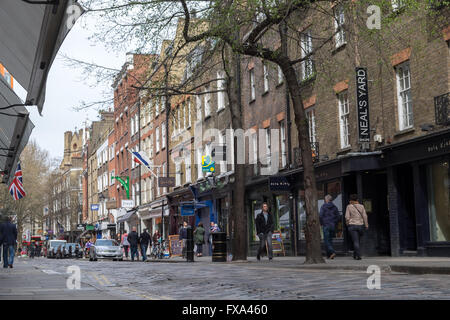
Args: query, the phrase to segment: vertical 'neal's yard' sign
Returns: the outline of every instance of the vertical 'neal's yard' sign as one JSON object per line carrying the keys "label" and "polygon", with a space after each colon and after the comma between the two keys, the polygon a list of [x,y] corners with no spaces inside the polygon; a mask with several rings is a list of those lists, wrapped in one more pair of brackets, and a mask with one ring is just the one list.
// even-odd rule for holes
{"label": "vertical 'neal's yard' sign", "polygon": [[370,136],[369,113],[369,104],[368,91],[367,70],[366,68],[358,67],[356,69],[357,102],[358,110],[358,134],[359,142],[370,142]]}

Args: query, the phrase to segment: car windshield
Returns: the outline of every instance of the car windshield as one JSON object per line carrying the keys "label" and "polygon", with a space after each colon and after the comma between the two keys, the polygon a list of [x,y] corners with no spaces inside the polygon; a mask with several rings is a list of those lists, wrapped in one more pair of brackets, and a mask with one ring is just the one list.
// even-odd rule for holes
{"label": "car windshield", "polygon": [[98,246],[116,246],[118,245],[116,241],[114,240],[102,239],[100,239],[96,241],[95,245]]}
{"label": "car windshield", "polygon": [[50,247],[57,247],[61,245],[63,245],[67,242],[63,241],[54,241],[50,242]]}
{"label": "car windshield", "polygon": [[76,245],[75,243],[68,243],[65,245],[67,249],[70,247],[72,247],[72,250],[74,250]]}

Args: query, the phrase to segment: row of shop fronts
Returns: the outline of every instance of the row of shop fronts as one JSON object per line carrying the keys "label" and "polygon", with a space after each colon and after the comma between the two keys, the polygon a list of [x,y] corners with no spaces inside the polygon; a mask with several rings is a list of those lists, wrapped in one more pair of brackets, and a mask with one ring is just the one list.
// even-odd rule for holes
{"label": "row of shop fronts", "polygon": [[[369,229],[365,234],[362,243],[363,254],[368,256],[389,255],[393,256],[408,255],[450,256],[450,129],[383,147],[377,151],[368,153],[351,153],[334,160],[316,164],[316,174],[318,199],[318,208],[324,203],[324,195],[330,194],[341,215],[333,242],[339,254],[347,254],[351,247],[344,217],[350,194],[358,194],[359,200],[365,206],[369,220]],[[281,231],[288,255],[305,254],[305,224],[306,220],[304,196],[301,170],[293,170],[277,175],[287,181],[288,191],[273,191],[270,184],[271,178],[258,177],[247,186],[246,201],[249,222],[248,226],[250,255],[255,254],[258,244],[254,225],[255,217],[261,210],[262,202],[268,202],[275,217],[275,229]]]}
{"label": "row of shop fronts", "polygon": [[[364,153],[349,153],[332,160],[315,164],[319,209],[324,202],[324,195],[330,194],[341,215],[333,242],[338,253],[345,255],[352,250],[344,218],[350,195],[357,194],[360,202],[365,206],[369,220],[369,230],[365,233],[362,243],[363,254],[367,256],[388,255],[392,256],[409,255],[450,256],[450,130],[446,129],[403,142],[382,147],[376,151]],[[222,232],[226,232],[228,240],[232,239],[230,217],[232,212],[233,174],[206,177],[194,184],[176,189],[159,200],[119,215],[117,232],[130,231],[132,226],[136,226],[140,232],[146,227],[152,233],[157,229],[162,231],[164,238],[177,233],[183,220],[196,227],[201,221],[206,229],[208,239],[210,222],[217,223]],[[255,255],[259,244],[255,229],[255,219],[264,202],[268,202],[275,219],[275,229],[281,232],[286,255],[305,255],[305,226],[306,220],[304,191],[302,183],[302,168],[281,171],[275,176],[257,176],[247,181],[245,203],[248,225],[248,240],[249,256]],[[274,182],[283,181],[284,188],[273,187]],[[208,246],[204,246],[205,255],[210,254]]]}

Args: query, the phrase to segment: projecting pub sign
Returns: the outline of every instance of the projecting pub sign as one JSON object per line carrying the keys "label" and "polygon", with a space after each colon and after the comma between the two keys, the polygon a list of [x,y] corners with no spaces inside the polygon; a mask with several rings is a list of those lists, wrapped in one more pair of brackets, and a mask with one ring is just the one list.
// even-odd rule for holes
{"label": "projecting pub sign", "polygon": [[358,131],[358,138],[359,142],[370,142],[370,135],[369,112],[369,106],[367,72],[367,68],[357,67],[356,70],[356,79],[357,95],[357,99]]}

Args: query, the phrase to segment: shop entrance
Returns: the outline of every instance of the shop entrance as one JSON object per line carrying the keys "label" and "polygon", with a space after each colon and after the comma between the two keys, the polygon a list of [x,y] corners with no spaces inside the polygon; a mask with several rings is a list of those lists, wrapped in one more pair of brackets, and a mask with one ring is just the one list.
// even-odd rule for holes
{"label": "shop entrance", "polygon": [[[344,177],[344,188],[345,192],[344,197],[343,216],[344,222],[346,208],[349,203],[350,194],[358,194],[360,195],[368,217],[369,230],[364,233],[361,244],[363,255],[374,256],[391,254],[390,243],[389,212],[387,202],[387,173],[382,171],[377,172],[372,171],[368,172],[361,172]],[[347,245],[349,250],[354,250],[348,232],[346,232]],[[358,184],[358,179],[362,180]]]}
{"label": "shop entrance", "polygon": [[398,211],[400,238],[400,247],[401,251],[413,251],[417,250],[416,225],[416,217],[414,199],[414,186],[412,166],[408,165],[399,166],[397,169],[398,193]]}

